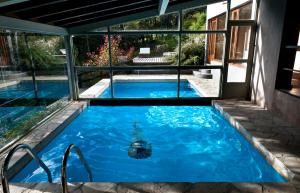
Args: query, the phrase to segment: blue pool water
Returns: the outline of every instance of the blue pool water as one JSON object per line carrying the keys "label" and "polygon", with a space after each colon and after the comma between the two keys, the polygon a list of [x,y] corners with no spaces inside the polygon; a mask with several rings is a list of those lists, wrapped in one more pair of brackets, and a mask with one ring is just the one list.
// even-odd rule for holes
{"label": "blue pool water", "polygon": [[[38,98],[50,98],[57,99],[68,95],[69,92],[68,85],[67,81],[37,81],[37,86],[38,90],[37,95]],[[22,98],[34,98],[35,96],[34,89],[32,81],[21,81],[21,82],[15,85],[9,86],[2,88],[0,88],[0,97],[1,99]]]}
{"label": "blue pool water", "polygon": [[[60,134],[43,150],[38,154],[52,172],[55,182],[60,181],[60,172],[62,156],[67,146],[72,143],[80,147],[91,168],[95,181],[102,182],[227,182],[281,182],[285,181],[249,143],[212,107],[184,106],[141,106],[137,107],[127,106],[119,107],[89,107],[82,113]],[[135,159],[128,156],[128,147],[137,136],[136,132],[142,140],[152,144],[152,155],[146,159]],[[12,182],[36,182],[47,181],[46,174],[32,162],[15,177]],[[71,154],[68,164],[68,180],[73,182],[80,181],[87,181],[87,174],[74,153]],[[140,130],[138,133],[133,128],[135,122]]]}
{"label": "blue pool water", "polygon": [[[166,98],[177,97],[177,85],[178,85],[177,81],[154,82],[131,82],[127,81],[125,82],[114,82],[113,86],[114,90],[114,97],[117,98]],[[180,84],[180,96],[183,97],[199,97],[202,95],[194,89],[190,84],[188,81],[181,81]],[[100,98],[111,98],[111,90],[109,86],[99,97]]]}

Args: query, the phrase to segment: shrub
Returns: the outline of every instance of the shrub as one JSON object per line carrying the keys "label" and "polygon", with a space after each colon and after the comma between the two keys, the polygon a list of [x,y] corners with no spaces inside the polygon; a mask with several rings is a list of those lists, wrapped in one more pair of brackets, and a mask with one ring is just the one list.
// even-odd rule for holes
{"label": "shrub", "polygon": [[28,43],[30,47],[30,51],[29,49],[27,49],[26,43],[24,39],[20,38],[18,42],[19,46],[20,63],[22,68],[27,69],[31,69],[32,66],[31,61],[31,56],[32,54],[33,63],[36,70],[48,69],[55,66],[56,68],[58,64],[64,64],[64,61],[62,61],[58,58],[52,55],[56,54],[60,44],[61,44],[61,38],[57,37],[28,37]]}
{"label": "shrub", "polygon": [[181,50],[181,61],[182,65],[202,65],[204,64],[205,50],[205,42],[202,40],[201,40],[197,42],[193,41],[190,41],[183,43]]}
{"label": "shrub", "polygon": [[[106,35],[104,39],[104,44],[98,47],[96,51],[94,52],[87,52],[87,61],[85,62],[85,66],[86,65],[105,66],[109,64],[109,47],[108,36]],[[118,36],[111,36],[111,59],[113,64],[119,63],[118,62],[118,56],[125,55],[125,51],[124,50],[119,48],[119,45],[122,39],[120,35],[116,35]],[[130,47],[130,48],[126,55],[127,55],[127,59],[133,59],[134,49],[133,47]]]}

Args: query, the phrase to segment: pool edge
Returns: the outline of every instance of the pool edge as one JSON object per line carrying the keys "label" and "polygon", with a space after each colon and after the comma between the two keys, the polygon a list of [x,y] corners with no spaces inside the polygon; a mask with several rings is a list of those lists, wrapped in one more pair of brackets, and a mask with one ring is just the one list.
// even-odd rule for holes
{"label": "pool edge", "polygon": [[218,111],[230,124],[250,142],[261,154],[273,168],[289,182],[291,182],[295,176],[295,174],[280,160],[271,152],[258,141],[256,137],[252,136],[243,125],[227,112],[226,112],[220,104],[218,104],[218,101],[214,100],[212,102],[212,107]]}
{"label": "pool edge", "polygon": [[[35,153],[39,153],[42,150],[58,135],[66,128],[66,126],[72,122],[87,106],[87,102],[81,102],[73,102],[69,105],[57,112],[35,128],[31,130],[28,134],[22,137],[16,141],[9,147],[0,154],[0,162],[3,166],[3,161],[9,150],[13,148],[17,144],[23,143],[27,144],[32,148]],[[11,163],[9,167],[9,174],[8,179],[12,178],[19,172],[31,161],[31,157],[30,157],[24,152],[20,151],[15,154],[11,160]]]}

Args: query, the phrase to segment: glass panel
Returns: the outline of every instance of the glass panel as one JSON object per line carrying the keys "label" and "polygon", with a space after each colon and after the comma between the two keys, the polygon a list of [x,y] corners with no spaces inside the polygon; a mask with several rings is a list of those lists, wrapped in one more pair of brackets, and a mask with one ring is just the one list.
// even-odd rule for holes
{"label": "glass panel", "polygon": [[[113,76],[113,84],[114,98],[172,98],[177,97],[177,70],[130,70],[126,71],[114,71]],[[100,97],[105,99],[110,91],[109,89]]]}
{"label": "glass panel", "polygon": [[231,1],[231,12],[230,19],[233,20],[251,19],[252,9],[252,2],[247,2],[247,0],[235,0]]}
{"label": "glass panel", "polygon": [[225,28],[226,16],[227,6],[227,2],[225,1],[223,2],[222,2],[211,4],[207,6],[207,30],[224,30]]}
{"label": "glass panel", "polygon": [[249,26],[233,26],[232,29],[231,33],[230,52],[229,58],[232,59],[246,59],[248,58],[249,46],[250,35],[251,31],[251,27]]}
{"label": "glass panel", "polygon": [[224,34],[209,34],[207,35],[206,54],[206,62],[207,64],[216,65],[222,65],[224,49]]}
{"label": "glass panel", "polygon": [[111,31],[127,31],[144,30],[148,30],[146,31],[153,30],[178,30],[178,13],[169,13],[171,14],[160,15],[162,16],[157,16],[139,20],[137,20],[121,24],[111,26]]}
{"label": "glass panel", "polygon": [[[109,71],[97,70],[89,70],[82,68],[77,70],[78,85],[79,91],[79,98],[99,98],[99,97],[104,91],[110,87],[110,73]],[[107,98],[111,98],[111,96],[110,92],[106,94]]]}
{"label": "glass panel", "polygon": [[75,36],[73,37],[75,57],[76,66],[95,66],[102,67],[109,66],[109,55],[108,48],[109,50],[108,41],[108,36],[106,35],[93,35],[89,36]]}
{"label": "glass panel", "polygon": [[29,132],[30,129],[50,114],[58,109],[63,107],[68,103],[67,98],[69,91],[65,67],[66,59],[63,44],[63,38],[58,36],[45,36],[39,35],[31,36],[28,34],[15,31],[5,30],[0,30],[0,120],[0,148],[11,141]]}
{"label": "glass panel", "polygon": [[142,66],[173,65],[177,65],[177,55],[178,35],[162,34],[149,34],[145,35],[117,35],[111,36],[112,58],[113,65],[120,66]]}
{"label": "glass panel", "polygon": [[[30,57],[24,60],[23,67],[29,70],[33,65],[33,69],[29,75],[35,74],[35,83],[33,80],[34,88],[35,92],[34,93],[36,98],[59,99],[65,97],[69,95],[69,90],[67,73],[66,64],[66,58],[64,46],[64,41],[63,37],[55,36],[27,36],[29,45],[33,59],[33,64],[29,63]],[[26,85],[28,80],[24,80],[20,83]],[[26,54],[21,51],[20,55]],[[31,83],[31,79],[29,82]]]}
{"label": "glass panel", "polygon": [[193,70],[181,70],[180,79],[180,97],[185,98],[206,97],[218,97],[219,95],[220,79],[220,70],[218,69],[195,69]]}
{"label": "glass panel", "polygon": [[247,67],[247,63],[229,63],[228,68],[228,75],[227,82],[245,82],[246,78]]}
{"label": "glass panel", "polygon": [[187,35],[182,35],[181,50],[181,64],[182,66],[191,65],[204,65],[205,54],[206,46],[205,42],[206,40],[207,35],[203,34],[189,34]]}

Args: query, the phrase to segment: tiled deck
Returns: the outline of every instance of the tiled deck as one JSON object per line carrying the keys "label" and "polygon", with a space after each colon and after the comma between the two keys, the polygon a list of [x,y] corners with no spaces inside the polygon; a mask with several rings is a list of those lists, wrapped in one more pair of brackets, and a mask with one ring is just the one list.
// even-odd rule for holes
{"label": "tiled deck", "polygon": [[[276,160],[280,160],[294,175],[293,179],[288,183],[283,183],[284,185],[293,187],[296,192],[300,192],[300,128],[293,127],[288,123],[282,120],[277,116],[261,107],[254,105],[250,102],[246,101],[225,100],[221,101],[216,101],[215,105],[219,110],[224,112],[225,117],[239,130],[245,129],[252,137],[252,141],[254,141],[254,145],[263,151],[267,158],[271,159],[272,164],[276,169]],[[280,189],[279,188],[277,192],[286,192]],[[261,149],[261,144],[265,148]],[[287,192],[293,192],[292,189]],[[272,155],[268,154],[269,151]]]}
{"label": "tiled deck", "polygon": [[[241,101],[226,100],[224,101],[217,101],[213,103],[237,129],[242,133],[246,131],[250,133],[252,142],[265,153],[271,152],[272,155],[266,154],[269,160],[274,154],[272,165],[279,166],[282,161],[295,176],[291,182],[283,183],[89,183],[69,184],[70,192],[75,193],[93,193],[97,192],[114,193],[134,193],[138,192],[145,193],[219,193],[295,193],[300,192],[300,140],[300,129],[291,126],[272,114],[268,111],[249,102]],[[11,193],[57,193],[61,192],[60,184],[53,184],[42,183],[38,184],[11,184]],[[283,171],[288,177],[293,175],[287,171]],[[266,149],[263,148],[259,145],[263,145]],[[283,168],[277,167],[278,170]],[[281,160],[276,162],[276,159]]]}

